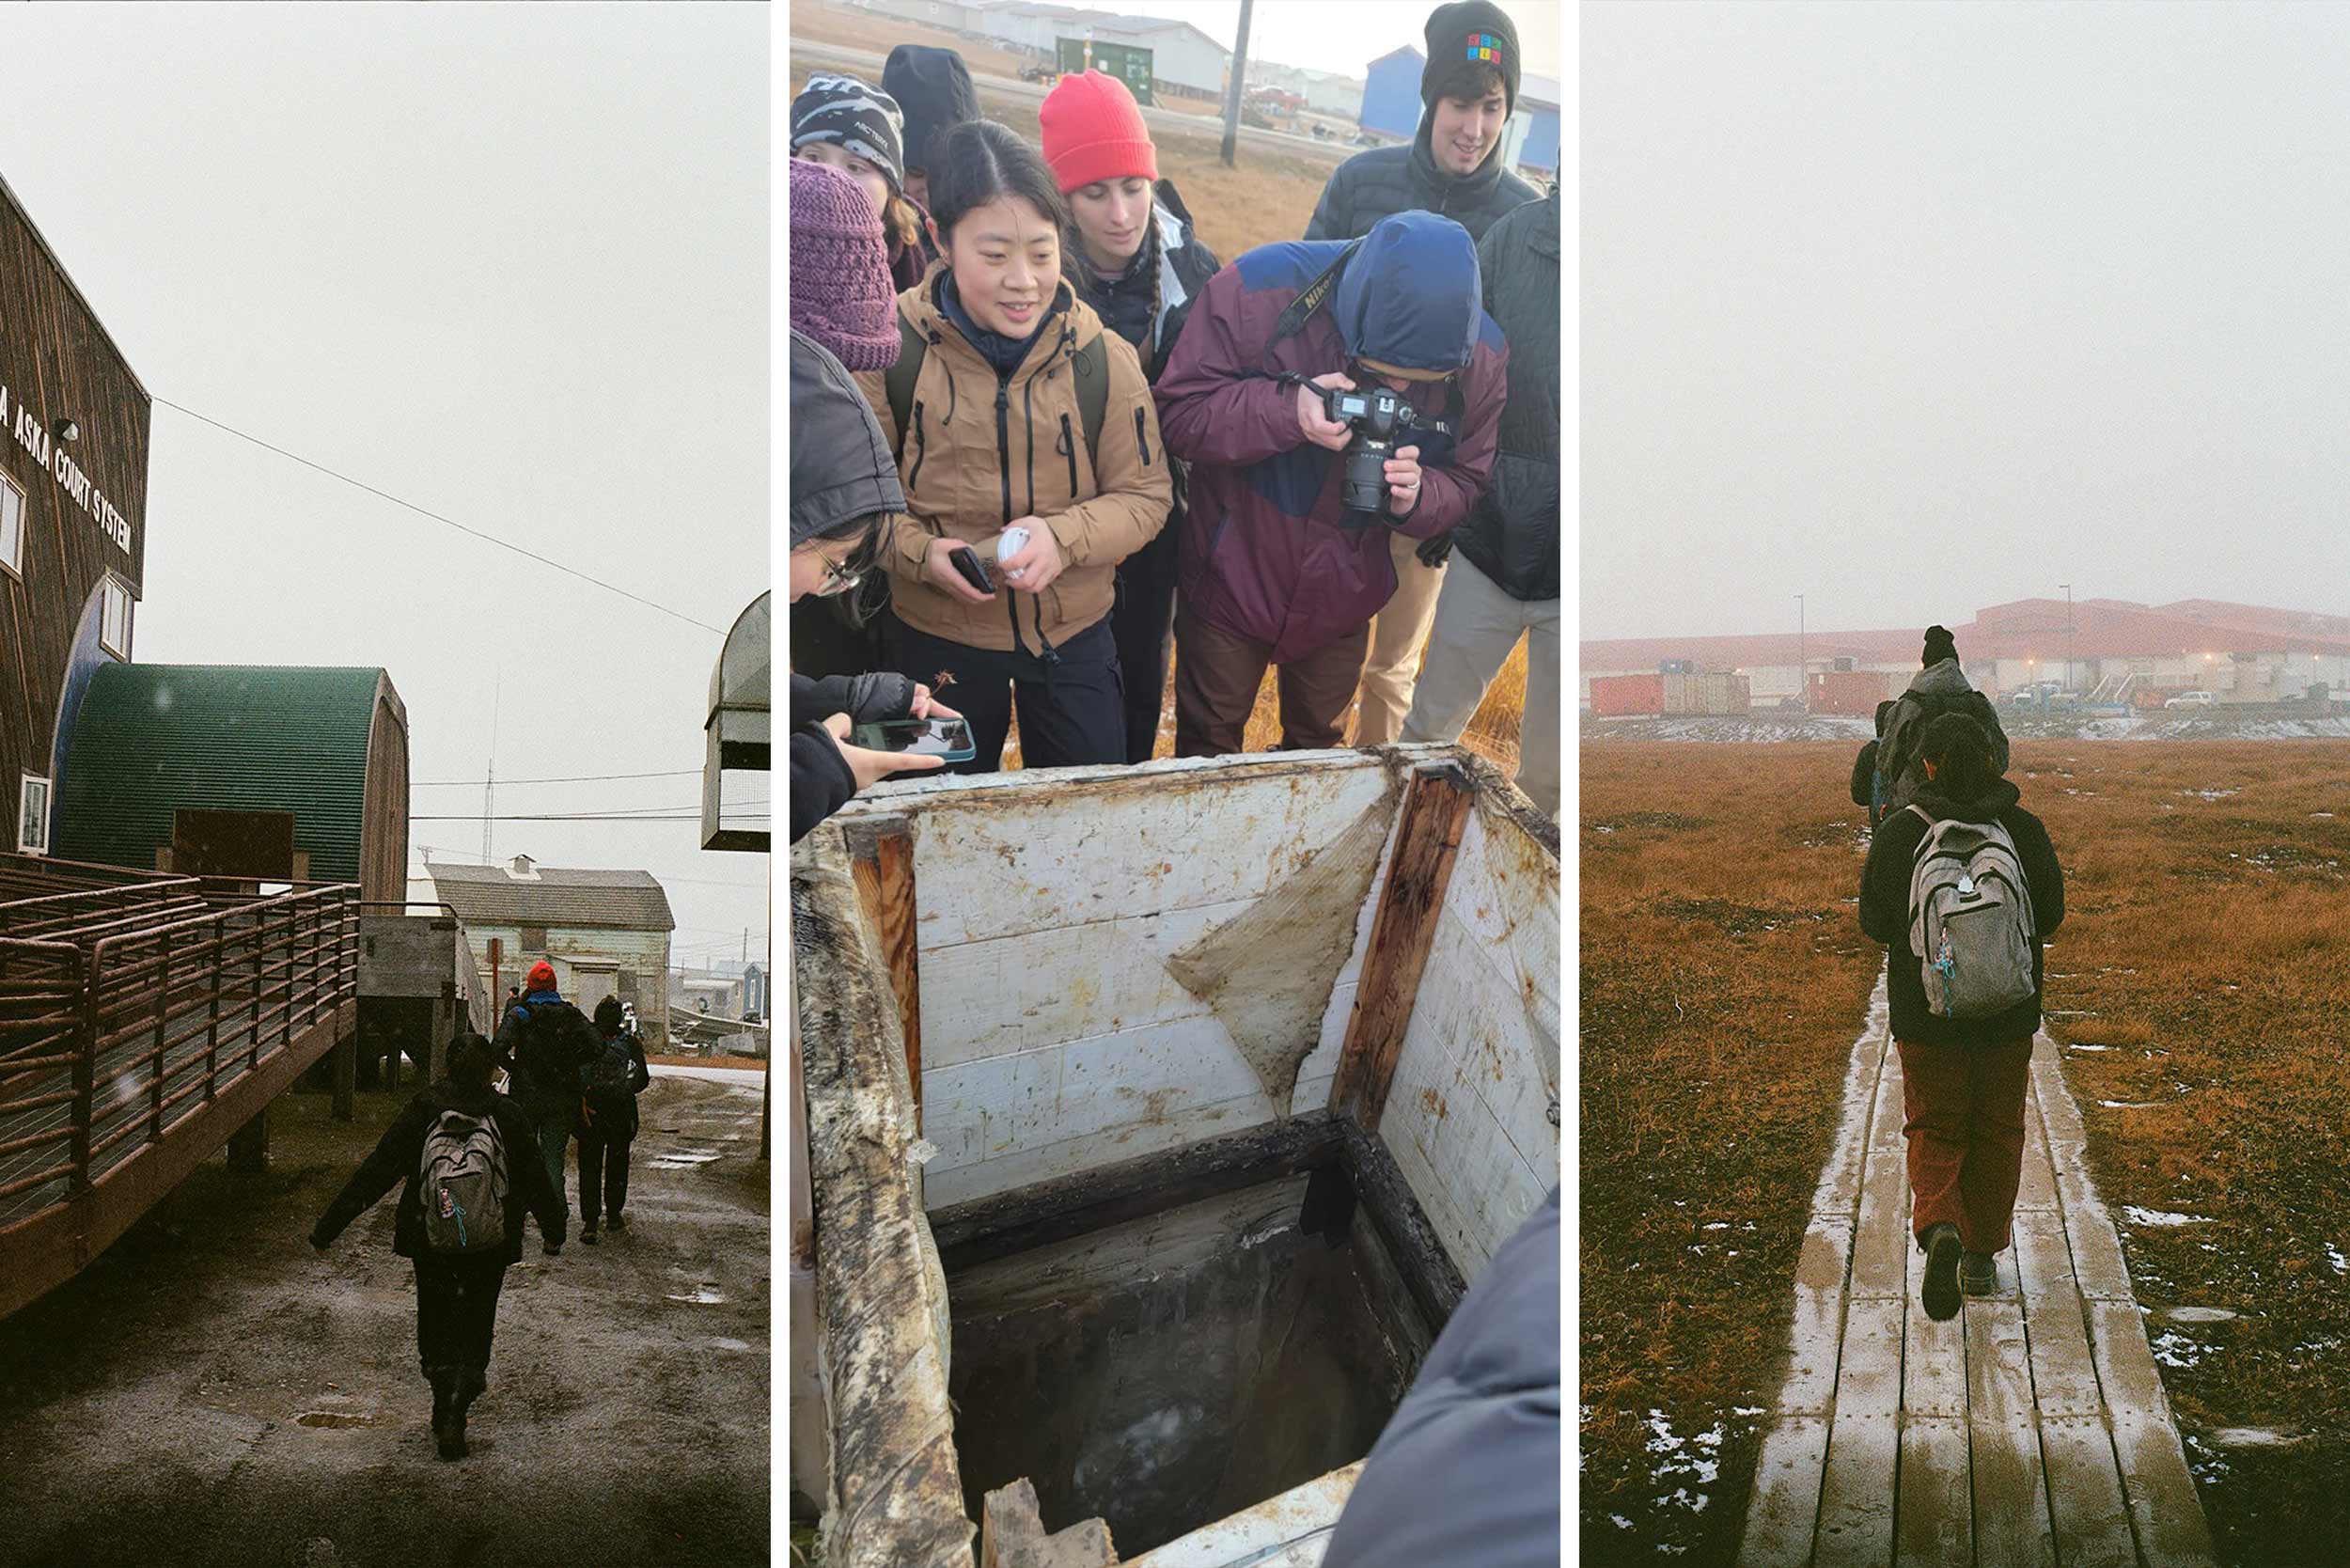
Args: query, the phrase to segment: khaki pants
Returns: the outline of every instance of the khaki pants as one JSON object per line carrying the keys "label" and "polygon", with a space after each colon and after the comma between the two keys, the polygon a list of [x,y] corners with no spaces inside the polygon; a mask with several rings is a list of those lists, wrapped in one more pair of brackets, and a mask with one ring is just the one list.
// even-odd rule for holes
{"label": "khaki pants", "polygon": [[[1194,615],[1179,602],[1176,619],[1176,755],[1183,758],[1237,754],[1245,750],[1245,731],[1271,658],[1272,647],[1235,635]],[[1356,688],[1368,636],[1368,625],[1304,658],[1279,666],[1277,688],[1282,729],[1278,749],[1326,749],[1341,745],[1345,713]]]}
{"label": "khaki pants", "polygon": [[1399,586],[1372,622],[1370,652],[1362,673],[1355,745],[1389,744],[1399,738],[1405,716],[1412,704],[1416,679],[1447,569],[1426,567],[1415,556],[1422,541],[1396,532],[1388,539]]}
{"label": "khaki pants", "polygon": [[1457,739],[1477,711],[1488,687],[1522,635],[1529,637],[1528,686],[1520,737],[1518,785],[1539,809],[1556,818],[1560,805],[1561,759],[1559,730],[1560,665],[1559,600],[1528,602],[1512,599],[1465,558],[1451,563],[1436,609],[1415,698],[1401,733],[1405,742],[1450,742]]}

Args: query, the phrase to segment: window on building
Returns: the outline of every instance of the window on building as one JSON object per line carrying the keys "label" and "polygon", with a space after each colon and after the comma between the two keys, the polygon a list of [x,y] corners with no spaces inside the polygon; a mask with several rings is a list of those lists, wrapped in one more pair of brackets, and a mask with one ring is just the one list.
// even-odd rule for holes
{"label": "window on building", "polygon": [[127,585],[109,575],[102,584],[101,643],[107,651],[125,660],[131,658],[133,602]]}
{"label": "window on building", "polygon": [[547,927],[525,927],[520,928],[519,944],[525,952],[535,959],[545,955],[548,938]]}
{"label": "window on building", "polygon": [[637,980],[634,972],[621,968],[616,974],[616,993],[621,1000],[633,1002],[637,998]]}
{"label": "window on building", "polygon": [[0,568],[21,578],[24,573],[23,562],[24,539],[25,494],[10,478],[0,474]]}
{"label": "window on building", "polygon": [[20,854],[45,855],[50,852],[49,830],[49,809],[51,780],[27,774],[22,776],[19,829],[17,842]]}

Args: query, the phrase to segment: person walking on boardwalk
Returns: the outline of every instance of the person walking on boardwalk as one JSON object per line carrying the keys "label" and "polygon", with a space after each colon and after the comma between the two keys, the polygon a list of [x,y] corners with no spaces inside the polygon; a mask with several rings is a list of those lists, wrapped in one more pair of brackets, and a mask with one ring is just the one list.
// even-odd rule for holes
{"label": "person walking on boardwalk", "polygon": [[[1039,110],[1043,154],[1071,208],[1072,228],[1064,243],[1065,270],[1079,297],[1138,353],[1147,380],[1155,384],[1188,308],[1222,264],[1195,233],[1190,214],[1171,183],[1163,180],[1145,119],[1124,82],[1097,71],[1062,76]],[[1172,637],[1178,542],[1186,510],[1184,467],[1169,463],[1174,497],[1167,525],[1151,541],[1118,564],[1112,623],[1124,690],[1127,762],[1150,761],[1159,735]]]}
{"label": "person walking on boardwalk", "polygon": [[884,559],[892,582],[885,638],[890,668],[944,688],[950,674],[976,754],[949,771],[988,774],[998,767],[1016,705],[1024,765],[1033,768],[1122,763],[1126,753],[1124,694],[1110,620],[1117,566],[1164,527],[1173,493],[1150,387],[1134,349],[1077,295],[1065,277],[1061,249],[1069,207],[1043,159],[1008,127],[985,119],[955,125],[934,139],[929,187],[941,259],[920,285],[898,296],[901,352],[890,368],[858,375],[898,460],[909,520],[893,530]]}
{"label": "person walking on boardwalk", "polygon": [[520,1261],[525,1215],[536,1216],[546,1256],[557,1256],[566,1235],[565,1205],[537,1155],[534,1127],[514,1101],[491,1088],[495,1050],[489,1040],[468,1030],[450,1043],[446,1077],[415,1095],[321,1216],[309,1240],[321,1254],[352,1221],[403,1182],[395,1219],[394,1251],[413,1262],[416,1289],[416,1339],[421,1368],[433,1391],[432,1428],[442,1459],[464,1457],[467,1412],[486,1388],[497,1303],[508,1267]]}
{"label": "person walking on boardwalk", "polygon": [[508,1072],[511,1094],[534,1125],[547,1175],[559,1199],[565,1187],[565,1152],[578,1121],[582,1070],[593,1059],[602,1043],[588,1019],[560,996],[553,965],[541,959],[526,974],[522,999],[510,1008],[496,1036],[496,1065]]}
{"label": "person walking on boardwalk", "polygon": [[1904,808],[1925,782],[1919,757],[1919,741],[1926,725],[1937,715],[1956,713],[1972,717],[1986,733],[1993,777],[2006,775],[2011,748],[1990,699],[1967,684],[1951,633],[1938,624],[1928,628],[1924,635],[1920,671],[1898,699],[1881,728],[1876,770],[1885,781],[1879,810],[1881,820]]}
{"label": "person walking on boardwalk", "polygon": [[600,1219],[614,1231],[626,1228],[623,1215],[630,1172],[630,1148],[640,1125],[636,1096],[650,1086],[650,1072],[638,1035],[627,1027],[625,1009],[618,997],[609,995],[598,1003],[593,1022],[603,1043],[586,1071],[579,1130],[579,1200],[583,1223],[580,1238],[584,1245],[597,1245]]}
{"label": "person walking on boardwalk", "polygon": [[[1459,525],[1491,478],[1510,358],[1499,328],[1482,309],[1478,253],[1466,231],[1449,219],[1415,211],[1386,218],[1361,242],[1290,243],[1256,247],[1218,273],[1198,298],[1156,388],[1169,451],[1190,464],[1177,619],[1177,755],[1192,757],[1239,753],[1266,667],[1278,666],[1282,749],[1339,746],[1371,638],[1371,622],[1397,589],[1390,541],[1417,544]],[[1331,392],[1361,391],[1342,418]]]}
{"label": "person walking on boardwalk", "polygon": [[[1366,150],[1346,160],[1328,180],[1304,237],[1308,242],[1357,239],[1388,215],[1416,209],[1458,221],[1480,243],[1506,214],[1539,199],[1539,192],[1508,169],[1501,144],[1519,92],[1523,64],[1515,27],[1506,11],[1487,0],[1456,0],[1432,10],[1425,26],[1426,60],[1420,83],[1424,111],[1411,145]],[[1416,682],[1446,569],[1441,552],[1400,535],[1389,541],[1398,587],[1374,621],[1361,682],[1355,745],[1383,745],[1398,739],[1414,698]],[[1554,418],[1550,443],[1559,440]],[[1556,319],[1549,329],[1555,351]]]}
{"label": "person walking on boardwalk", "polygon": [[1921,1295],[1929,1318],[1946,1320],[1958,1311],[1962,1294],[1987,1294],[1996,1290],[1996,1255],[2008,1247],[2025,1144],[2025,1106],[2033,1039],[2042,1020],[2044,943],[2064,919],[2062,871],[2040,819],[2020,807],[2018,787],[1997,776],[1989,736],[1964,713],[1931,718],[1915,743],[1922,781],[1914,800],[1888,815],[1872,838],[1860,882],[1859,919],[1866,935],[1887,946],[1890,1026],[1902,1061],[1913,1232],[1927,1259]]}
{"label": "person walking on boardwalk", "polygon": [[1487,232],[1478,248],[1487,310],[1512,347],[1493,481],[1461,527],[1418,545],[1418,562],[1436,565],[1456,546],[1463,559],[1448,572],[1438,599],[1418,685],[1401,734],[1405,742],[1457,742],[1521,635],[1527,639],[1528,669],[1515,779],[1538,809],[1555,818],[1560,805],[1560,322],[1561,197],[1556,186],[1546,199],[1519,208]]}

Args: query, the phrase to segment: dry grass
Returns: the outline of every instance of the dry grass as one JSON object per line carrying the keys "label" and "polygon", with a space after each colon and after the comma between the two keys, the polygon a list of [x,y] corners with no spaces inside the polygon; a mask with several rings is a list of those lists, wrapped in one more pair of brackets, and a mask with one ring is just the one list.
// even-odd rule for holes
{"label": "dry grass", "polygon": [[[2340,999],[2350,951],[2350,745],[2019,742],[2012,774],[2049,827],[2068,873],[2068,922],[2049,950],[2048,1020],[2089,1120],[2091,1165],[2118,1220],[2141,1302],[2227,1307],[2242,1316],[2209,1328],[2150,1322],[2225,1561],[2261,1564],[2325,1560],[2350,1519],[2350,1311],[2339,1253],[2350,1207],[2350,1027]],[[1853,922],[1860,814],[1842,800],[1850,752],[1841,746],[1626,745],[1582,754],[1583,1532],[1587,1560],[1621,1560],[1680,1545],[1698,1562],[1731,1560],[1754,1462],[1755,1420],[1781,1375],[1794,1257],[1811,1188],[1833,1129],[1845,1056],[1881,959]],[[1648,1450],[1653,1412],[1683,1436],[1718,1430],[1720,1472],[1702,1513],[1664,1500],[1688,1481]],[[2212,1451],[2199,1433],[2258,1424],[2306,1435],[2280,1450]],[[2128,1225],[2123,1206],[2202,1215],[2211,1224],[2164,1228]]]}

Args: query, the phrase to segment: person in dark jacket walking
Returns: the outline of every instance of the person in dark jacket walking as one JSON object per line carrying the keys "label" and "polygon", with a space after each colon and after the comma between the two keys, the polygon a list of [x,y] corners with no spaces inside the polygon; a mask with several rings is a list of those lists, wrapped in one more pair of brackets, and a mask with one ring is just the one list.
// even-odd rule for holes
{"label": "person in dark jacket walking", "polygon": [[[518,1104],[491,1088],[494,1047],[478,1034],[465,1032],[449,1045],[446,1077],[415,1095],[318,1220],[309,1241],[321,1254],[354,1219],[404,1182],[396,1211],[393,1251],[413,1261],[417,1294],[416,1338],[421,1367],[433,1391],[432,1424],[441,1457],[463,1457],[466,1413],[486,1386],[497,1303],[507,1268],[520,1260],[525,1214],[537,1217],[546,1255],[557,1255],[567,1234],[564,1203],[534,1152],[535,1129]],[[494,1122],[503,1152],[506,1183],[502,1246],[482,1253],[443,1255],[431,1247],[422,1204],[422,1162],[428,1137],[445,1113]]]}
{"label": "person in dark jacket walking", "polygon": [[[1282,749],[1337,746],[1370,639],[1370,622],[1396,589],[1389,536],[1424,541],[1457,527],[1490,480],[1510,358],[1499,329],[1483,311],[1476,248],[1459,224],[1422,212],[1385,218],[1359,244],[1291,243],[1255,248],[1217,274],[1201,293],[1156,388],[1169,452],[1190,464],[1187,524],[1181,540],[1176,689],[1179,757],[1237,753],[1266,666],[1279,666]],[[1324,388],[1376,386],[1397,392],[1408,420],[1385,465],[1381,510],[1349,512],[1342,485],[1351,429],[1327,417]]]}
{"label": "person in dark jacket walking", "polygon": [[650,1070],[638,1037],[625,1027],[625,1010],[617,996],[600,1000],[593,1019],[601,1041],[600,1055],[618,1066],[620,1058],[626,1058],[625,1089],[606,1087],[598,1080],[603,1075],[591,1069],[583,1103],[578,1137],[583,1245],[597,1245],[600,1216],[615,1232],[625,1228],[623,1214],[630,1170],[630,1148],[640,1125],[636,1096],[650,1087]]}
{"label": "person in dark jacket walking", "polygon": [[[2034,1035],[2042,1021],[2044,942],[2064,919],[2062,873],[2045,826],[2019,805],[2018,788],[1996,775],[1988,735],[1966,713],[1942,713],[1927,723],[1916,745],[1922,783],[1913,801],[1889,814],[1872,838],[1861,878],[1859,917],[1864,933],[1888,947],[1889,1022],[1903,1065],[1908,1172],[1913,1194],[1912,1231],[1928,1257],[1921,1295],[1929,1317],[1945,1320],[1958,1311],[1961,1293],[1985,1294],[1996,1290],[1996,1255],[2009,1246],[2025,1139],[2025,1103]],[[2032,914],[2030,996],[1996,1016],[1966,1018],[1936,1014],[1929,1001],[1913,933],[1912,880],[1919,852],[1935,823],[1997,823],[2013,840]]]}
{"label": "person in dark jacket walking", "polygon": [[1920,671],[1895,703],[1882,729],[1875,767],[1885,781],[1880,815],[1886,818],[1904,808],[1925,781],[1919,759],[1919,742],[1926,725],[1939,714],[1956,713],[1974,718],[1987,734],[1993,776],[2004,776],[2010,761],[2010,747],[1993,703],[1967,683],[1950,632],[1936,624],[1924,634]]}
{"label": "person in dark jacket walking", "polygon": [[1511,348],[1508,396],[1501,415],[1493,482],[1463,526],[1418,545],[1419,562],[1434,565],[1455,547],[1463,558],[1449,571],[1440,593],[1413,702],[1401,732],[1404,742],[1455,742],[1474,715],[1489,684],[1523,635],[1528,639],[1528,684],[1522,720],[1517,782],[1539,809],[1555,817],[1559,809],[1561,756],[1559,724],[1560,685],[1560,194],[1556,186],[1544,200],[1519,208],[1488,231],[1478,246],[1487,308]]}
{"label": "person in dark jacket walking", "polygon": [[1874,714],[1875,737],[1861,747],[1856,758],[1849,787],[1850,797],[1854,804],[1868,808],[1870,828],[1874,829],[1882,820],[1884,781],[1878,770],[1879,758],[1883,740],[1894,702],[1888,698],[1877,703]]}
{"label": "person in dark jacket walking", "polygon": [[[925,213],[903,190],[903,117],[899,105],[888,94],[853,76],[819,72],[811,76],[791,105],[791,157],[828,165],[849,175],[867,195],[880,219],[887,246],[887,261],[893,292],[914,286],[928,269]],[[794,274],[805,261],[795,254]],[[795,181],[792,200],[800,198]]]}
{"label": "person in dark jacket walking", "polygon": [[[901,43],[890,51],[882,72],[882,86],[899,104],[904,117],[904,152],[903,189],[908,196],[927,212],[930,206],[929,179],[936,135],[955,125],[981,118],[970,72],[961,55],[951,49]],[[934,243],[928,250],[930,260],[937,259]]]}
{"label": "person in dark jacket walking", "polygon": [[509,1073],[511,1095],[535,1125],[548,1177],[559,1200],[565,1185],[565,1153],[579,1114],[580,1071],[594,1056],[600,1043],[589,1021],[559,995],[556,972],[548,962],[540,961],[526,973],[522,1000],[509,1009],[496,1037],[497,1066]]}
{"label": "person in dark jacket walking", "polygon": [[[841,363],[818,341],[794,326],[791,332],[791,400],[796,433],[791,445],[789,604],[851,597],[865,574],[874,572],[903,498],[895,465],[871,406]],[[900,773],[935,771],[941,759],[854,747],[847,743],[854,724],[959,714],[931,698],[928,689],[898,674],[871,672],[815,679],[793,670],[791,679],[791,842],[796,842],[864,788]]]}
{"label": "person in dark jacket walking", "polygon": [[[1305,234],[1308,241],[1355,239],[1392,213],[1419,209],[1454,219],[1479,242],[1508,213],[1539,198],[1535,189],[1503,167],[1502,134],[1518,94],[1522,64],[1515,28],[1506,12],[1487,0],[1462,0],[1436,8],[1426,24],[1427,55],[1421,81],[1424,113],[1411,146],[1367,150],[1347,160],[1332,174]],[[1445,570],[1442,555],[1422,559],[1419,541],[1400,537],[1390,540],[1398,588],[1374,622],[1362,677],[1355,745],[1381,745],[1398,739],[1411,704]]]}
{"label": "person in dark jacket walking", "polygon": [[1499,1249],[1449,1319],[1363,1467],[1329,1543],[1323,1568],[1553,1568],[1561,1561],[1561,1520],[1560,1191],[1557,1188]]}
{"label": "person in dark jacket walking", "polygon": [[[1064,243],[1066,272],[1076,291],[1111,330],[1136,349],[1148,381],[1155,384],[1183,315],[1222,264],[1194,232],[1191,219],[1172,183],[1161,180],[1147,125],[1125,83],[1101,71],[1062,76],[1040,108],[1042,151],[1070,206],[1073,225]],[[1148,761],[1155,750],[1165,701],[1177,579],[1176,550],[1186,510],[1186,475],[1181,463],[1168,463],[1174,497],[1167,525],[1151,541],[1118,564],[1112,626],[1123,682],[1127,762]]]}

